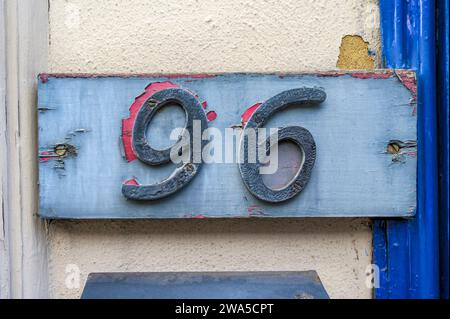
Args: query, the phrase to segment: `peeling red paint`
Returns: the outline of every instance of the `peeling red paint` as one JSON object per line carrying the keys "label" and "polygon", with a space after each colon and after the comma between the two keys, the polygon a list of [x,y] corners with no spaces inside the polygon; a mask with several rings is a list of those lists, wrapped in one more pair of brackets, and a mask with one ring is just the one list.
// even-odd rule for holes
{"label": "peeling red paint", "polygon": [[209,122],[210,120],[210,122],[215,120],[217,117],[217,113],[214,111],[209,111],[207,114],[207,118]]}
{"label": "peeling red paint", "polygon": [[350,73],[351,76],[355,78],[364,79],[386,79],[392,76],[394,72],[390,71],[385,71],[381,73],[379,72],[354,72]]}
{"label": "peeling red paint", "polygon": [[410,91],[412,96],[411,103],[413,109],[412,111],[412,115],[416,117],[417,111],[417,84],[416,79],[415,72],[407,70],[396,70],[395,73],[397,77],[404,86]]}
{"label": "peeling red paint", "polygon": [[134,103],[129,107],[130,115],[128,118],[122,120],[122,140],[126,161],[130,162],[137,159],[137,158],[132,148],[132,132],[135,119],[140,109],[144,103],[150,96],[159,91],[168,88],[175,87],[179,86],[170,82],[153,82],[146,87],[144,92],[140,96],[136,97]]}
{"label": "peeling red paint", "polygon": [[198,215],[192,215],[191,218],[196,219],[203,219],[207,218],[207,216],[200,214]]}
{"label": "peeling red paint", "polygon": [[134,178],[132,179],[130,179],[124,182],[125,185],[139,185],[138,181]]}
{"label": "peeling red paint", "polygon": [[48,161],[52,159],[52,156],[48,156],[48,157],[45,155],[54,155],[54,153],[49,151],[44,151],[39,154],[39,156],[41,161]]}
{"label": "peeling red paint", "polygon": [[355,78],[366,79],[372,78],[375,79],[386,79],[394,75],[392,70],[379,70],[377,71],[372,71],[350,72],[340,72],[336,71],[328,72],[322,72],[317,74],[317,76],[322,77],[338,77],[342,76],[349,75]]}
{"label": "peeling red paint", "polygon": [[413,97],[413,101],[415,102],[417,98],[417,85],[416,80],[415,73],[407,70],[397,70],[396,73],[397,76],[401,82],[411,93]]}
{"label": "peeling red paint", "polygon": [[[124,150],[125,158],[128,162],[136,160],[137,158],[132,146],[132,132],[135,120],[138,113],[140,109],[147,99],[158,91],[169,88],[177,88],[180,86],[169,81],[164,82],[155,82],[151,83],[147,86],[142,94],[135,98],[135,100],[129,109],[130,116],[127,118],[122,120],[122,142]],[[209,121],[214,121],[217,117],[216,112],[212,111],[207,113],[207,117]],[[184,89],[194,95],[198,99],[199,97],[196,93],[188,89]],[[201,103],[203,109],[207,108],[207,102],[205,101]]]}
{"label": "peeling red paint", "polygon": [[40,74],[39,77],[42,83],[47,83],[50,75],[48,74]]}
{"label": "peeling red paint", "polygon": [[241,117],[241,122],[244,127],[245,125],[248,121],[252,115],[262,103],[260,102],[253,105],[244,111],[244,112]]}

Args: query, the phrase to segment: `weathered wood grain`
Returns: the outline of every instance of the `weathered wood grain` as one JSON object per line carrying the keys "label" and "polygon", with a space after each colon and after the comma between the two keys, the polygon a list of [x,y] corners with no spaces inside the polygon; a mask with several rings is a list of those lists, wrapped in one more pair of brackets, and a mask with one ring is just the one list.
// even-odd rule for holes
{"label": "weathered wood grain", "polygon": [[37,216],[38,206],[37,176],[38,166],[36,161],[37,151],[36,95],[38,74],[47,69],[48,25],[48,0],[0,0],[0,154],[0,233],[4,232],[4,238],[0,235],[0,298],[44,298],[48,296],[47,241],[44,222]]}
{"label": "weathered wood grain", "polygon": [[[84,75],[41,75],[39,86],[40,215],[45,218],[192,218],[217,217],[411,216],[415,213],[416,199],[416,114],[414,74],[408,71],[384,71],[367,73],[361,72],[309,74],[240,74],[163,76],[159,75],[124,76]],[[194,181],[178,192],[158,201],[138,202],[125,199],[121,192],[122,183],[135,177],[143,184],[158,182],[170,175],[175,165],[149,166],[137,160],[128,163],[121,140],[122,119],[128,118],[131,105],[150,83],[168,81],[198,94],[200,99],[207,102],[207,111],[214,111],[212,118],[216,117],[208,126],[221,129],[239,126],[247,109],[256,103],[264,101],[284,90],[301,87],[319,87],[327,93],[327,100],[318,106],[286,109],[271,118],[265,127],[301,126],[312,132],[317,148],[316,160],[309,183],[299,195],[285,202],[272,204],[258,200],[244,186],[237,164],[205,164]],[[166,141],[171,127],[180,122],[180,113],[161,112],[160,119],[153,120],[150,130]],[[53,147],[60,144],[74,148],[65,150],[67,156],[60,158]]]}

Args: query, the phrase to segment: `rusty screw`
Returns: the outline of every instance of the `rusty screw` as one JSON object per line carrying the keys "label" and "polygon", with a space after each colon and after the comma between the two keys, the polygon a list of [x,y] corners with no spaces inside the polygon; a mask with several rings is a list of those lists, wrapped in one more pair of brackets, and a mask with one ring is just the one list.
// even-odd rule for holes
{"label": "rusty screw", "polygon": [[194,167],[191,163],[187,163],[185,167],[186,171],[190,173],[193,172],[194,168]]}
{"label": "rusty screw", "polygon": [[392,142],[388,144],[387,148],[387,152],[390,154],[398,154],[400,151],[400,146],[396,143],[392,143]]}
{"label": "rusty screw", "polygon": [[56,145],[54,150],[55,154],[59,156],[59,157],[63,157],[66,156],[67,152],[67,146],[63,144],[58,144],[60,145]]}

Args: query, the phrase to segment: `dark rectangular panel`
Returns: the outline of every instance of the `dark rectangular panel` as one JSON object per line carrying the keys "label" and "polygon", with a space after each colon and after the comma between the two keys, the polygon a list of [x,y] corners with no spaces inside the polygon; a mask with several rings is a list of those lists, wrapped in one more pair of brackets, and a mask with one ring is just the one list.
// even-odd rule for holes
{"label": "dark rectangular panel", "polygon": [[81,299],[87,299],[207,299],[328,299],[328,296],[316,272],[311,270],[301,272],[201,272],[125,273],[94,273],[89,275]]}

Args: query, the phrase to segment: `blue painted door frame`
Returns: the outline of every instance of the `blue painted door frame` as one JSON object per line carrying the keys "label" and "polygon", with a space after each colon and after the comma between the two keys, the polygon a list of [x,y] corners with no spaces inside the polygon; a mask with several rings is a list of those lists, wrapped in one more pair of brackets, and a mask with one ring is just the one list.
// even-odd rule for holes
{"label": "blue painted door frame", "polygon": [[449,0],[440,0],[438,3],[438,28],[437,32],[438,40],[438,66],[437,70],[438,74],[437,95],[438,110],[439,150],[439,164],[440,206],[439,210],[440,252],[440,274],[441,284],[440,289],[442,298],[449,299]]}
{"label": "blue painted door frame", "polygon": [[[448,32],[443,26],[448,25],[448,0],[380,0],[381,25],[383,54],[385,67],[396,68],[411,68],[416,70],[418,85],[418,169],[417,179],[418,203],[416,216],[408,220],[375,220],[373,229],[374,263],[380,267],[380,287],[375,290],[375,298],[448,298],[448,71]],[[446,62],[447,71],[443,71],[443,66]],[[436,30],[441,30],[437,39]],[[442,43],[437,46],[438,39]]]}

